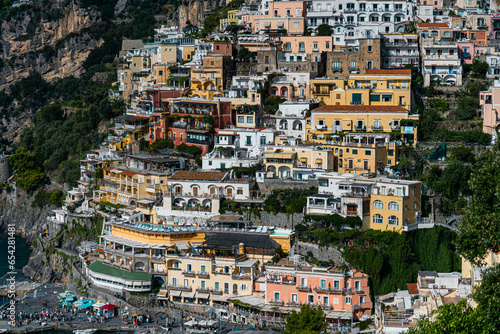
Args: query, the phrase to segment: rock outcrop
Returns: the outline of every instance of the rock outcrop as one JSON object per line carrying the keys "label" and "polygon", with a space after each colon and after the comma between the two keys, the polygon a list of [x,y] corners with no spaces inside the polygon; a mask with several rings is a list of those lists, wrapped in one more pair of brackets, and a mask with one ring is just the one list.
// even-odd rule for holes
{"label": "rock outcrop", "polygon": [[226,1],[220,0],[197,0],[191,1],[182,2],[178,9],[178,23],[180,28],[186,27],[189,23],[194,26],[200,27],[202,23],[205,16],[213,10],[219,6],[224,6],[226,3]]}

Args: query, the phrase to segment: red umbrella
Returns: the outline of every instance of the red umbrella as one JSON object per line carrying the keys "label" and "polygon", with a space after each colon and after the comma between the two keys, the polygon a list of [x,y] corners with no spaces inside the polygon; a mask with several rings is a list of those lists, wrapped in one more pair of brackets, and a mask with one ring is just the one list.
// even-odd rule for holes
{"label": "red umbrella", "polygon": [[112,304],[106,304],[101,307],[101,308],[106,310],[113,309],[117,308],[118,307]]}

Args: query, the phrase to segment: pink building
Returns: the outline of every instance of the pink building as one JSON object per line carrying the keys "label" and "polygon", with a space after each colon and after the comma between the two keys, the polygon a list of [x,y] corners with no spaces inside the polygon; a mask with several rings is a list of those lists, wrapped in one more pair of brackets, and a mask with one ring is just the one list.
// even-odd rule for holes
{"label": "pink building", "polygon": [[282,43],[282,50],[285,52],[297,53],[301,52],[305,53],[322,52],[329,52],[333,51],[333,36],[281,36],[280,39]]}
{"label": "pink building", "polygon": [[250,15],[249,18],[245,17],[246,26],[252,29],[252,33],[266,33],[286,30],[288,35],[303,35],[305,30],[305,20],[307,8],[307,3],[304,1],[274,1],[269,3],[269,15]]}
{"label": "pink building", "polygon": [[492,135],[494,140],[496,140],[498,136],[498,132],[500,129],[500,117],[499,113],[500,109],[500,80],[494,80],[494,84],[490,87],[488,91],[480,92],[480,105],[482,109],[483,125],[483,132]]}
{"label": "pink building", "polygon": [[264,290],[265,304],[295,307],[299,307],[303,304],[322,307],[327,315],[327,320],[338,323],[341,318],[354,319],[359,319],[365,314],[370,315],[373,304],[370,298],[367,275],[358,271],[352,271],[346,272],[332,268],[322,268],[315,266],[302,266],[301,270],[291,265],[266,266],[267,273],[265,277],[265,283],[260,285],[260,290]]}
{"label": "pink building", "polygon": [[459,59],[462,59],[462,63],[465,64],[472,64],[474,58],[476,54],[476,44],[473,42],[469,40],[463,40],[465,41],[461,41],[457,42]]}

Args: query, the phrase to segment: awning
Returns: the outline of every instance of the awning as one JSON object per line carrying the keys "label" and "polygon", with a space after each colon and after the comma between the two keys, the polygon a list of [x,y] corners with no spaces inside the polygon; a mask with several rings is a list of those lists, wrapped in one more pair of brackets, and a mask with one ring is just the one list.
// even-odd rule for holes
{"label": "awning", "polygon": [[307,157],[301,157],[300,160],[300,162],[307,162]]}
{"label": "awning", "polygon": [[94,305],[94,302],[89,302],[84,304],[83,305],[82,303],[81,308],[84,308],[85,309],[90,307]]}
{"label": "awning", "polygon": [[227,300],[228,296],[218,295],[216,295],[212,294],[210,299],[213,301],[222,302],[227,302]]}
{"label": "awning", "polygon": [[176,249],[183,250],[187,250],[191,247],[189,243],[190,242],[184,241],[180,242],[177,242],[175,246],[178,248]]}
{"label": "awning", "polygon": [[322,164],[322,159],[320,158],[318,158],[315,160],[316,164]]}
{"label": "awning", "polygon": [[155,193],[155,189],[151,188],[146,188],[146,191],[151,193]]}
{"label": "awning", "polygon": [[264,25],[266,27],[270,27],[271,25],[271,23],[269,22],[265,22]]}
{"label": "awning", "polygon": [[117,308],[117,306],[112,304],[107,304],[100,307],[102,309],[108,310]]}
{"label": "awning", "polygon": [[168,292],[168,290],[164,289],[160,289],[160,290],[157,295],[157,298],[165,298]]}
{"label": "awning", "polygon": [[282,28],[284,26],[284,22],[278,22],[277,25],[278,28]]}
{"label": "awning", "polygon": [[173,297],[180,297],[182,292],[183,291],[175,290],[169,290],[169,295]]}
{"label": "awning", "polygon": [[209,299],[209,294],[207,293],[197,293],[196,296],[199,299]]}
{"label": "awning", "polygon": [[196,293],[197,292],[184,292],[182,296],[184,298],[194,298]]}

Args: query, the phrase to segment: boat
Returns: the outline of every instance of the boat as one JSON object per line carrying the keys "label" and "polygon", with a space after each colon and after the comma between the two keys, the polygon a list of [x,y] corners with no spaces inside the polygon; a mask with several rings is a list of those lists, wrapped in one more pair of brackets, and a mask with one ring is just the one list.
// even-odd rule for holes
{"label": "boat", "polygon": [[80,330],[75,330],[74,329],[73,334],[89,334],[93,333],[97,331],[97,329],[84,329]]}
{"label": "boat", "polygon": [[162,330],[166,331],[167,332],[171,331],[171,328],[163,326],[160,326]]}

